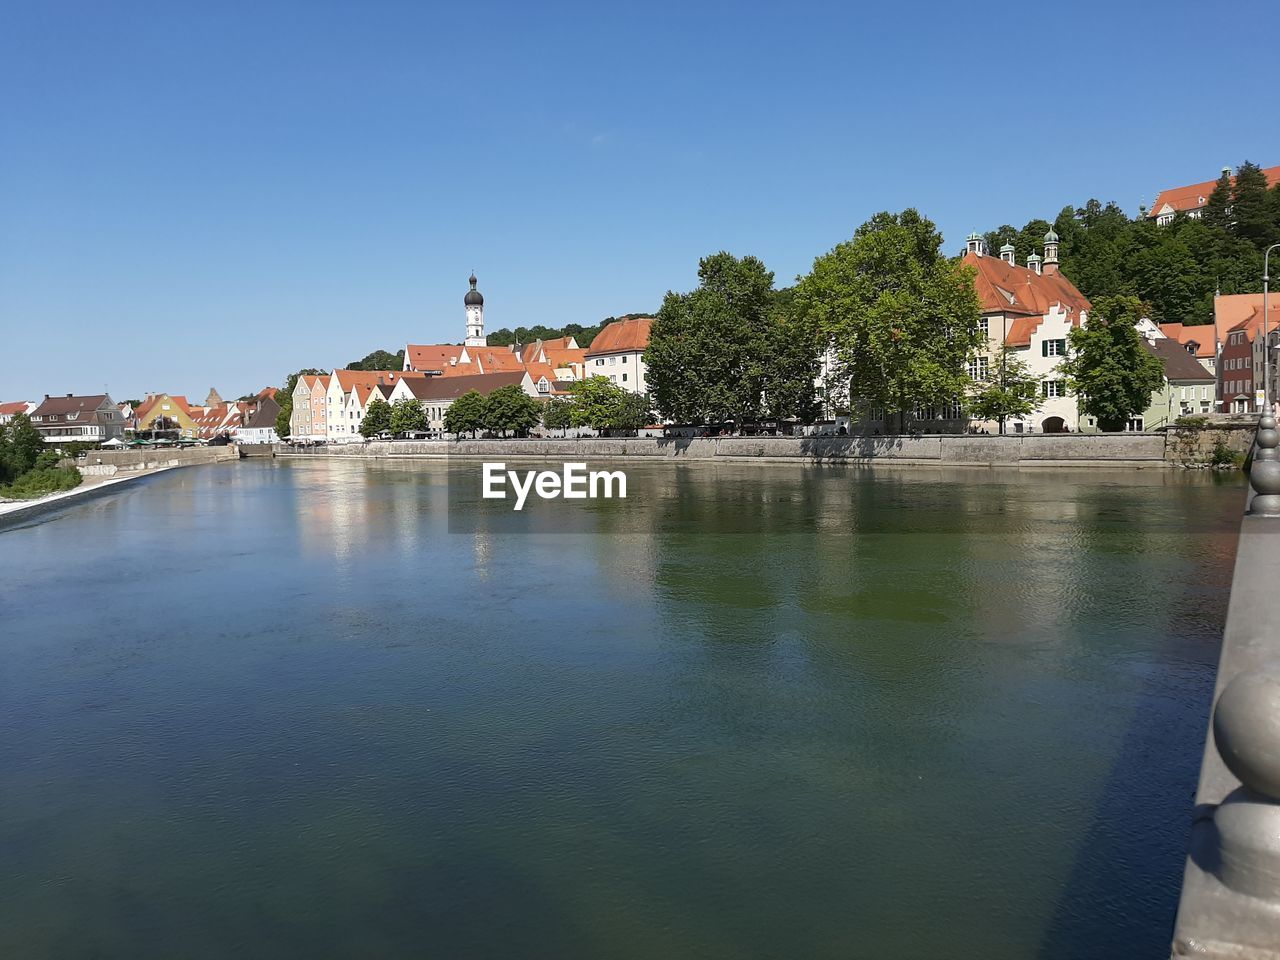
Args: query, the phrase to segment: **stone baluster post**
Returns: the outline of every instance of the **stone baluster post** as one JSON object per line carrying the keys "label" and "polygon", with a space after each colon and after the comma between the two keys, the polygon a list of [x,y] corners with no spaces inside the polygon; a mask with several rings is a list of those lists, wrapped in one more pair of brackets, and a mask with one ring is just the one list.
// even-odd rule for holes
{"label": "stone baluster post", "polygon": [[1250,477],[1250,481],[1254,494],[1247,513],[1257,516],[1280,517],[1280,453],[1277,449],[1280,444],[1280,434],[1277,430],[1277,421],[1269,411],[1260,416],[1256,440],[1256,447]]}

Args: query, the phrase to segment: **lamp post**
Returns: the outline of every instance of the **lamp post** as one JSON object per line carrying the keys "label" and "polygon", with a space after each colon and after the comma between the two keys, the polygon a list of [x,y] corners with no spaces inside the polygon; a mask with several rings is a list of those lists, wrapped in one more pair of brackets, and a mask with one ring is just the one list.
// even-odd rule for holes
{"label": "lamp post", "polygon": [[1280,248],[1280,242],[1267,248],[1264,254],[1263,299],[1264,315],[1264,405],[1270,413],[1273,398],[1272,390],[1271,349],[1269,319],[1269,256],[1272,251]]}

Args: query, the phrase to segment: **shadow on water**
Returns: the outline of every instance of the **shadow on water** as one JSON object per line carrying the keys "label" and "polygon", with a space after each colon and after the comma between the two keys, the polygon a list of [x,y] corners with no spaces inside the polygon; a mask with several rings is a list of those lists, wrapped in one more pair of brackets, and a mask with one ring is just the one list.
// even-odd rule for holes
{"label": "shadow on water", "polygon": [[1176,609],[1169,611],[1167,639],[1153,655],[1168,662],[1196,660],[1208,668],[1202,678],[1171,691],[1161,673],[1148,671],[1136,695],[1129,722],[1112,765],[1101,786],[1092,821],[1084,835],[1037,954],[1043,960],[1095,957],[1097,944],[1109,944],[1108,957],[1168,957],[1194,810],[1194,799],[1219,650],[1238,530],[1232,529],[1215,539],[1215,561],[1198,566],[1202,574],[1223,578],[1215,593],[1198,593],[1189,587]]}

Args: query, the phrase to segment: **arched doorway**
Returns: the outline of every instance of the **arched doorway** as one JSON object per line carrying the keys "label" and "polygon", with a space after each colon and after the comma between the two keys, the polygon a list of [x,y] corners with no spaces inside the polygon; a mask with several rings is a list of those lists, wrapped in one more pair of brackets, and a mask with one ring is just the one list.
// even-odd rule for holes
{"label": "arched doorway", "polygon": [[1045,419],[1042,423],[1041,428],[1043,433],[1061,433],[1065,432],[1065,422],[1063,418],[1059,416],[1053,416]]}

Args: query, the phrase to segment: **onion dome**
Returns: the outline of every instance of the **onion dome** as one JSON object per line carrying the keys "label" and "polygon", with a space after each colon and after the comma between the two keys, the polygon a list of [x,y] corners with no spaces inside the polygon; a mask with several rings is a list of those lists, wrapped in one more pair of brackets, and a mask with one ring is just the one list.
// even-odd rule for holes
{"label": "onion dome", "polygon": [[466,294],[464,298],[464,305],[469,306],[482,306],[484,302],[483,297],[477,290],[477,279],[473,272],[469,279],[470,289]]}

